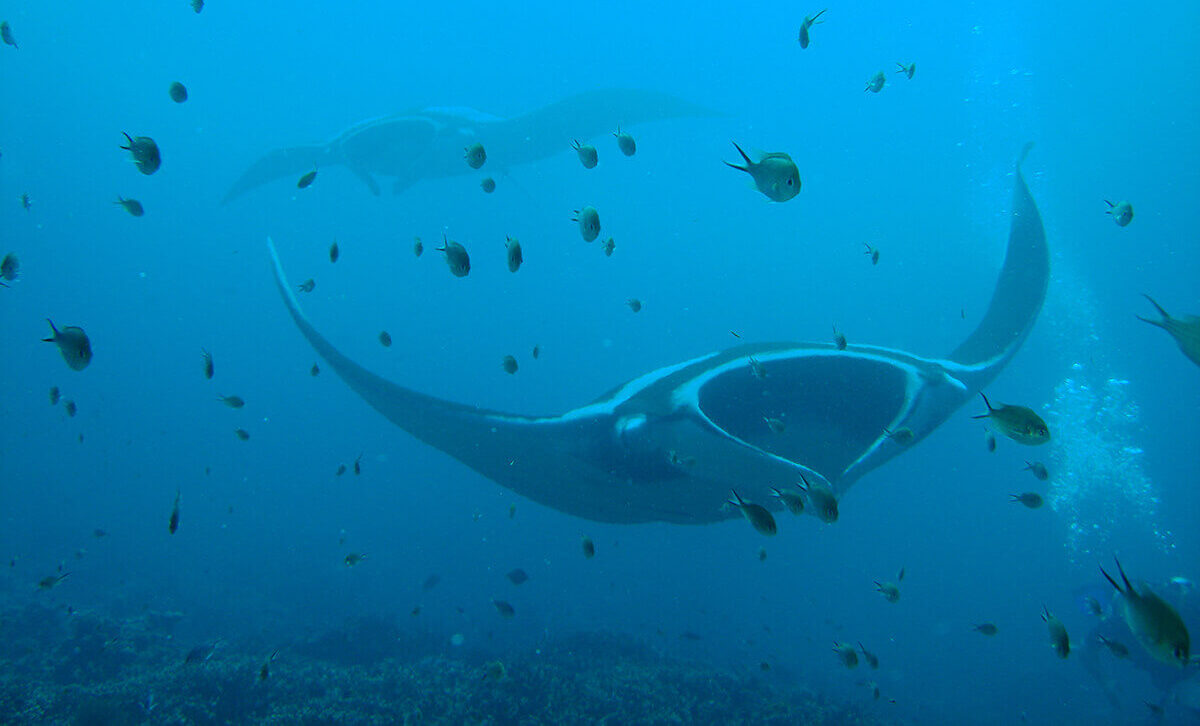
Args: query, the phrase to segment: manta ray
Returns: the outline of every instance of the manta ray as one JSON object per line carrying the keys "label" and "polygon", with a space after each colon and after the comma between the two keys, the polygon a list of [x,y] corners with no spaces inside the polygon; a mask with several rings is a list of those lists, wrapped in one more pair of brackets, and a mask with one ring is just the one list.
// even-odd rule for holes
{"label": "manta ray", "polygon": [[249,167],[225,194],[223,204],[269,182],[335,166],[345,167],[365,184],[372,194],[380,195],[379,176],[393,177],[393,191],[398,194],[419,180],[473,173],[464,159],[464,148],[476,142],[483,143],[492,166],[518,165],[544,159],[569,149],[572,139],[592,137],[625,126],[673,118],[714,116],[714,112],[673,96],[648,90],[604,89],[582,93],[508,120],[465,108],[431,108],[368,120],[348,129],[326,144],[291,147],[272,151]]}
{"label": "manta ray", "polygon": [[[1042,307],[1049,276],[1049,256],[1041,217],[1020,170],[1028,145],[1016,164],[1010,228],[1005,260],[989,306],[977,329],[946,358],[934,358],[878,346],[851,345],[842,350],[830,343],[756,343],[704,355],[640,375],[588,404],[559,415],[537,416],[508,413],[438,398],[390,382],[349,359],[317,331],[301,309],[270,238],[268,244],[278,288],[294,322],[311,345],[357,394],[392,423],[506,488],[556,510],[591,520],[615,523],[664,522],[701,525],[742,515],[725,504],[733,488],[749,501],[771,502],[770,491],[804,480],[826,482],[839,499],[862,476],[918,443],[996,377],[1024,342]],[[785,428],[765,424],[766,416],[786,422]]]}

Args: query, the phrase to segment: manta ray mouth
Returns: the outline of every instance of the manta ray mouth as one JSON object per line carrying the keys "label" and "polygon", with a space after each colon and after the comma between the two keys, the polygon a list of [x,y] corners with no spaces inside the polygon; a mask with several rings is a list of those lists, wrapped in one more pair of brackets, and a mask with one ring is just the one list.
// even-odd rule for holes
{"label": "manta ray mouth", "polygon": [[761,362],[768,374],[760,380],[745,365],[718,372],[698,387],[695,400],[698,411],[724,433],[768,453],[815,470],[833,482],[863,453],[871,448],[909,412],[912,371],[880,359],[833,351],[788,356],[765,356]]}

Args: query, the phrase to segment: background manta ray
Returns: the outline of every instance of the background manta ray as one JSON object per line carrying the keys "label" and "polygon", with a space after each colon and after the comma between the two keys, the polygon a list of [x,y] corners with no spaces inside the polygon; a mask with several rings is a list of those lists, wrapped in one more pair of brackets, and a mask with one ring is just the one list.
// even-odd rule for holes
{"label": "background manta ray", "polygon": [[626,126],[670,118],[712,116],[713,112],[667,94],[645,90],[603,89],[582,93],[508,120],[465,108],[427,109],[369,120],[351,127],[326,144],[285,148],[270,152],[247,169],[224,196],[225,204],[257,187],[281,178],[296,176],[315,169],[344,166],[360,179],[375,195],[381,194],[377,176],[393,177],[393,193],[399,193],[420,179],[454,176],[474,172],[463,160],[463,148],[477,141],[483,143],[490,158],[503,165],[528,163],[549,157],[564,150],[572,137],[586,138],[616,129],[617,122]]}
{"label": "background manta ray", "polygon": [[[451,402],[407,389],[373,374],[339,352],[306,318],[287,282],[272,241],[268,240],[278,286],[295,322],[313,347],[367,403],[400,427],[509,489],[555,509],[588,519],[618,523],[646,522],[709,523],[738,515],[724,504],[732,487],[753,501],[768,502],[770,488],[791,485],[801,477],[825,479],[839,498],[857,480],[930,433],[998,374],[1023,343],[1043,304],[1050,270],[1042,220],[1020,170],[1028,145],[1016,166],[1010,233],[1005,261],[988,310],[977,329],[947,359],[934,359],[880,347],[801,343],[748,344],[653,371],[622,385],[588,405],[554,417],[520,416]],[[766,416],[778,416],[787,423],[781,432],[765,423]],[[911,430],[912,440],[901,443],[887,431]]]}

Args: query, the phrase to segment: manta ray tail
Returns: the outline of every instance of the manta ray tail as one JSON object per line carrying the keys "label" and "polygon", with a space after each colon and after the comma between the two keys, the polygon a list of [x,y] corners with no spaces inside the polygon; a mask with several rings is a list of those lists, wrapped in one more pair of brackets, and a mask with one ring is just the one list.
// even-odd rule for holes
{"label": "manta ray tail", "polygon": [[1004,263],[989,306],[979,326],[949,357],[951,361],[975,370],[975,374],[966,377],[977,391],[992,380],[1019,348],[1032,328],[1044,301],[1049,279],[1049,254],[1041,216],[1025,181],[1021,167],[1033,144],[1027,143],[1016,164],[1009,240]]}
{"label": "manta ray tail", "polygon": [[226,204],[253,189],[275,180],[290,176],[298,177],[321,166],[331,164],[329,149],[323,145],[309,145],[275,150],[262,157],[247,169],[230,188],[222,200],[222,204]]}

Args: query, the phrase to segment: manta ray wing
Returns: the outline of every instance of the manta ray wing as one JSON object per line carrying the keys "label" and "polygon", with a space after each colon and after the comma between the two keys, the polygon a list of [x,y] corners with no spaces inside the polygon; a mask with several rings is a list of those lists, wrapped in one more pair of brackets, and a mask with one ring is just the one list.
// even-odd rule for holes
{"label": "manta ray wing", "polygon": [[[1041,220],[1017,162],[1009,245],[991,305],[979,327],[948,359],[934,359],[880,347],[782,343],[746,345],[652,371],[617,388],[592,403],[559,416],[532,417],[508,414],[446,401],[399,386],[365,370],[334,348],[305,318],[285,278],[273,245],[269,243],[279,290],[303,335],[355,392],[393,423],[498,483],[557,510],[597,521],[703,523],[739,516],[723,503],[732,487],[755,501],[768,502],[769,488],[791,485],[802,475],[826,481],[840,498],[857,479],[919,442],[997,375],[1027,336],[1042,306],[1049,274],[1049,257]],[[887,434],[907,429],[906,441]]]}

